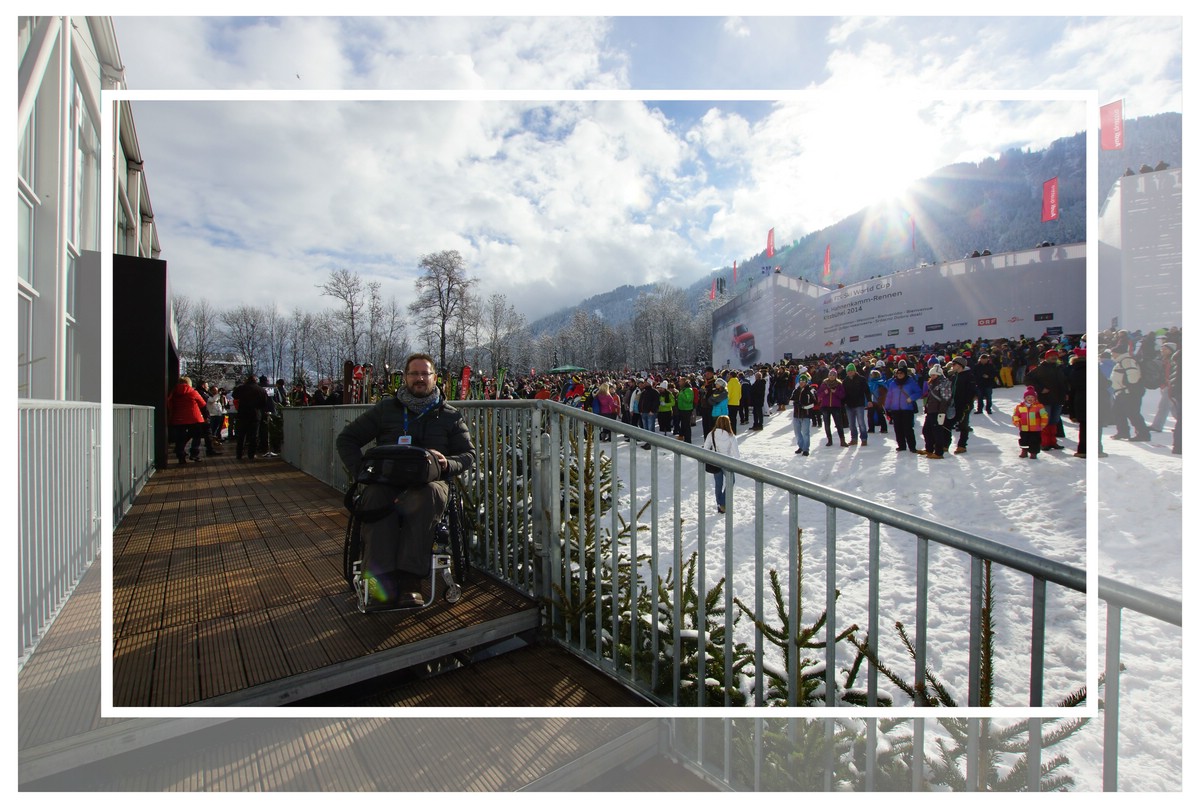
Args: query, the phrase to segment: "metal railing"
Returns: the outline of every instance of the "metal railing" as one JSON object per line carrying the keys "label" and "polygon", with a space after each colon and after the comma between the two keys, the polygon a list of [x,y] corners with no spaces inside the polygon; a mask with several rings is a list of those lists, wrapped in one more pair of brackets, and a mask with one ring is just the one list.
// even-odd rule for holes
{"label": "metal railing", "polygon": [[155,409],[151,406],[131,405],[113,405],[113,443],[112,452],[113,474],[113,528],[117,525],[129,510],[134,499],[155,471],[154,422]]}
{"label": "metal railing", "polygon": [[99,552],[101,539],[100,464],[100,404],[22,399],[18,401],[18,438],[19,602],[18,661],[22,665]]}
{"label": "metal railing", "polygon": [[[959,635],[967,648],[966,707],[980,706],[986,567],[999,566],[1016,582],[1004,607],[1028,614],[1029,636],[1018,652],[1029,660],[1027,691],[1019,706],[1042,707],[1047,642],[1083,643],[1084,637],[1047,621],[1048,586],[1056,600],[1070,599],[1083,616],[1087,580],[1084,571],[919,517],[554,402],[455,401],[468,419],[480,457],[476,470],[461,482],[473,533],[474,564],[542,601],[546,631],[558,642],[660,703],[717,706],[756,704],[847,706],[881,704],[878,669],[867,660],[865,691],[836,680],[837,672],[857,667],[856,650],[839,641],[839,589],[850,582],[838,578],[838,553],[861,553],[867,559],[866,603],[853,604],[866,624],[866,648],[877,657],[885,616],[880,616],[880,548],[909,545],[913,576],[911,640],[913,708],[929,703],[924,687],[930,654],[931,573],[941,587],[957,575],[968,618]],[[1182,604],[1101,577],[1098,596],[1107,606],[1104,767],[1105,788],[1116,788],[1121,610],[1130,609],[1180,627]],[[285,409],[284,459],[340,488],[347,479],[331,447],[338,431],[366,407]],[[748,504],[744,493],[731,497],[715,537],[707,531],[705,462],[714,462],[751,484],[754,557],[747,570],[734,556],[735,514]],[[812,605],[801,603],[802,552],[824,552],[820,614],[804,635],[822,658],[804,659],[798,641],[786,642],[772,655],[767,646],[766,598],[776,600],[794,639]],[[625,468],[597,438],[600,428],[632,438]],[[641,456],[651,469],[645,490],[639,489],[636,442],[670,452],[663,462],[657,450]],[[766,570],[765,549],[787,543],[786,567],[773,577]],[[785,536],[767,536],[764,507],[787,513]],[[684,529],[683,474],[695,475],[687,510],[694,501],[694,528]],[[1030,731],[1029,780],[1035,786],[1041,769],[1041,748]],[[865,764],[873,782],[876,719],[868,719]],[[699,767],[710,763],[702,729],[693,754]],[[924,749],[924,719],[913,719],[913,748]],[[727,728],[721,746],[727,772],[734,750]],[[979,718],[967,719],[970,743],[979,744]],[[919,787],[923,757],[912,760],[912,785]],[[1074,671],[1073,688],[1090,688],[1083,671]],[[738,626],[739,612],[757,617]],[[710,581],[710,560],[721,577]],[[670,482],[659,483],[663,465]]]}

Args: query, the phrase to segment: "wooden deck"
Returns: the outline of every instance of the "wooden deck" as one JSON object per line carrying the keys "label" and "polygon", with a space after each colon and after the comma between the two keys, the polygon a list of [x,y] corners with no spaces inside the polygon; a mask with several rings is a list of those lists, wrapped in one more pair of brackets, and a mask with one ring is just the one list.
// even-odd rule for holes
{"label": "wooden deck", "polygon": [[[564,707],[649,706],[645,701],[563,649],[535,643],[489,656],[471,651],[536,627],[536,603],[481,574],[474,574],[459,604],[438,603],[415,613],[359,615],[340,573],[344,515],[340,494],[274,458],[240,464],[227,455],[157,472],[113,534],[114,704],[121,705],[309,705],[359,707]],[[620,718],[406,718],[333,719],[185,717],[123,718],[101,717],[100,666],[101,563],[94,563],[19,674],[18,715],[19,782],[31,789],[273,790],[304,789],[496,790],[579,787],[613,767],[654,755],[656,720]],[[435,676],[412,674],[448,654],[464,664]],[[411,760],[413,732],[421,737],[422,754],[439,760]],[[147,764],[148,755],[162,759],[161,769]]]}
{"label": "wooden deck", "polygon": [[[239,463],[229,453],[157,472],[113,534],[113,706],[280,706],[321,696],[382,675],[456,655],[459,659],[492,643],[537,631],[539,616],[537,602],[474,570],[458,604],[440,599],[420,611],[360,615],[341,573],[345,514],[341,493],[272,457]],[[471,702],[464,693],[456,693],[444,703],[461,705]],[[476,694],[479,707],[491,703],[491,695]]]}

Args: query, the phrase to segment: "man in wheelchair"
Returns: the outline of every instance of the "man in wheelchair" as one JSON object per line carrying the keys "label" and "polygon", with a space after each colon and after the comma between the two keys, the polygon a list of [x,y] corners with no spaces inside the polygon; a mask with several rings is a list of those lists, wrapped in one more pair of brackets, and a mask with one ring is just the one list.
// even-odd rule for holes
{"label": "man in wheelchair", "polygon": [[[388,512],[388,516],[373,522],[363,533],[362,575],[372,610],[415,608],[425,605],[419,585],[429,575],[436,528],[449,503],[449,480],[475,466],[476,452],[460,412],[446,403],[437,385],[433,357],[419,352],[408,357],[404,368],[404,384],[393,397],[384,399],[346,426],[336,439],[336,450],[352,478],[358,482],[364,466],[363,447],[374,440],[378,447],[373,454],[387,453],[382,447],[398,447],[394,455],[418,458],[416,463],[396,461],[400,475],[410,477],[399,485],[366,485],[359,506],[363,511]],[[400,447],[417,448],[425,452],[405,452]]]}

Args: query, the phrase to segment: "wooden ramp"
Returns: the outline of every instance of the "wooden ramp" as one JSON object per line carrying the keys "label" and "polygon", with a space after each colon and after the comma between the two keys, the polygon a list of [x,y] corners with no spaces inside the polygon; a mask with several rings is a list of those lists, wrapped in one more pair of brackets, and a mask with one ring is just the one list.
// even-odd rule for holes
{"label": "wooden ramp", "polygon": [[453,605],[442,599],[419,611],[360,615],[341,572],[346,517],[341,493],[273,457],[240,462],[227,454],[159,471],[145,487],[113,536],[113,704],[127,707],[230,706],[282,706],[401,669],[469,652],[538,629],[539,615],[536,601],[473,570],[461,600]]}
{"label": "wooden ramp", "polygon": [[[340,572],[345,515],[340,493],[274,458],[241,464],[227,455],[156,472],[113,535],[113,699],[118,706],[160,707],[303,704],[387,709],[389,717],[352,719],[182,717],[177,708],[160,719],[101,716],[101,562],[94,563],[19,674],[18,715],[19,781],[25,789],[192,790],[381,789],[456,790],[572,787],[656,749],[654,719],[491,719],[487,733],[477,719],[401,718],[403,707],[645,707],[649,703],[558,646],[515,643],[508,639],[537,629],[537,603],[477,572],[457,604],[439,603],[414,613],[358,614]],[[395,754],[408,754],[414,732],[423,739],[440,738],[438,755],[469,764],[447,768],[422,761],[398,767]],[[147,769],[147,754],[162,758],[163,769]]]}

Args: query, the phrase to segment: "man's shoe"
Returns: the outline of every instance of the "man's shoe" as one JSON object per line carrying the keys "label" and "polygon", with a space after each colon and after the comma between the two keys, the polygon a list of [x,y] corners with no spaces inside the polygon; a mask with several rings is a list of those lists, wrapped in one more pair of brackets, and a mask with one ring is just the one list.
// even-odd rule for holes
{"label": "man's shoe", "polygon": [[830,438],[831,439],[827,439],[827,446],[832,446],[832,439]]}
{"label": "man's shoe", "polygon": [[842,439],[840,439],[840,447],[844,448],[849,446],[851,444],[848,444],[846,440]]}
{"label": "man's shoe", "polygon": [[901,452],[905,451],[905,447],[903,446],[899,446],[894,450],[897,452]]}
{"label": "man's shoe", "polygon": [[1136,435],[1130,438],[1130,442],[1148,442],[1152,439],[1149,434],[1143,434],[1141,435]]}
{"label": "man's shoe", "polygon": [[1029,457],[1029,453],[1027,449],[1022,449],[1020,455],[1021,458],[1025,458]]}
{"label": "man's shoe", "polygon": [[[858,437],[854,437],[849,440],[849,445],[857,445],[858,443]],[[842,445],[846,445],[844,441]]]}
{"label": "man's shoe", "polygon": [[967,449],[965,446],[960,446],[955,448],[954,453],[959,454],[966,453]]}
{"label": "man's shoe", "polygon": [[396,597],[391,608],[401,609],[422,608],[425,604],[422,594],[418,592],[403,592]]}
{"label": "man's shoe", "polygon": [[795,454],[802,454],[803,450],[800,448],[798,448],[795,452]]}
{"label": "man's shoe", "polygon": [[867,439],[864,437],[861,441],[861,445],[864,446],[868,445]]}
{"label": "man's shoe", "polygon": [[801,455],[806,457],[809,456],[809,452],[808,450],[804,450]]}

